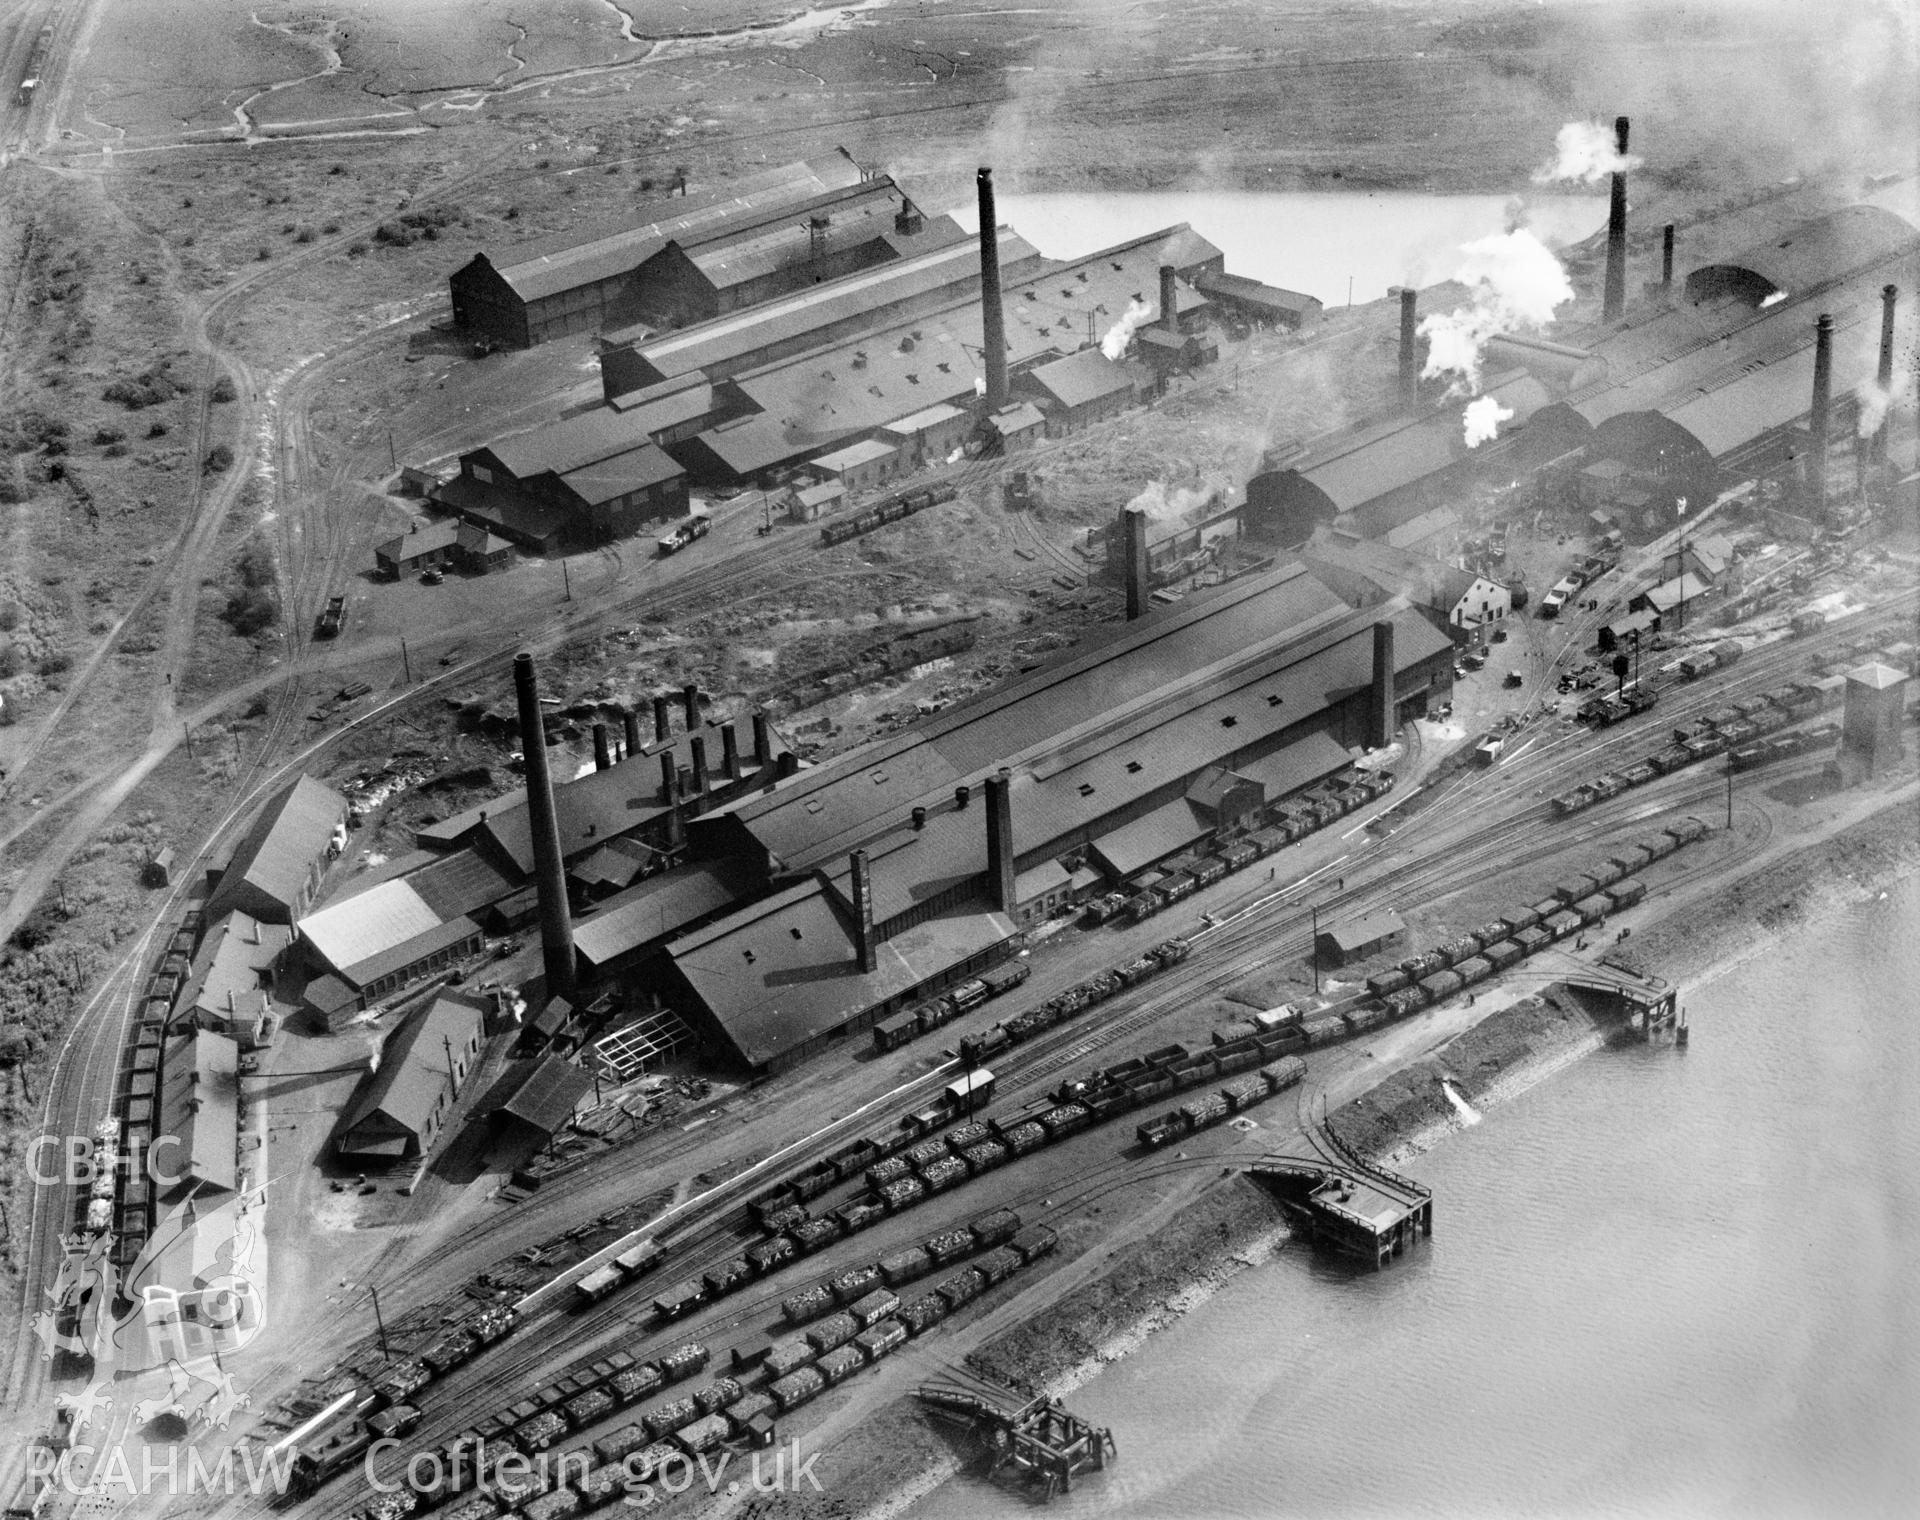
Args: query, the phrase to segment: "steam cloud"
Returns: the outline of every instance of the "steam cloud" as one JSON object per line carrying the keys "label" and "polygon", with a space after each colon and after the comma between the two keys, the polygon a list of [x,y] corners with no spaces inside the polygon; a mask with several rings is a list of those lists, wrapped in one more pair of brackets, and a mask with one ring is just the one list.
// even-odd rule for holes
{"label": "steam cloud", "polygon": [[1857,348],[1844,367],[1862,376],[1854,387],[1859,409],[1856,430],[1858,438],[1871,439],[1890,415],[1903,419],[1912,415],[1915,408],[1915,376],[1920,367],[1920,304],[1908,298],[1895,309],[1892,388],[1881,387],[1877,374],[1881,321],[1860,324]]}
{"label": "steam cloud", "polygon": [[1153,317],[1153,308],[1139,300],[1131,300],[1125,312],[1101,340],[1100,348],[1104,356],[1111,361],[1117,361],[1124,355],[1135,331]]}
{"label": "steam cloud", "polygon": [[1615,172],[1628,172],[1638,168],[1643,161],[1633,154],[1621,155],[1616,150],[1612,128],[1595,121],[1570,122],[1560,128],[1556,138],[1554,160],[1535,171],[1532,177],[1535,183],[1545,184],[1577,181],[1594,185]]}
{"label": "steam cloud", "polygon": [[1505,407],[1493,395],[1484,395],[1470,402],[1464,411],[1465,443],[1468,448],[1475,448],[1496,438],[1501,423],[1512,418],[1515,412]]}
{"label": "steam cloud", "polygon": [[1518,329],[1540,329],[1549,325],[1558,306],[1572,300],[1574,291],[1556,256],[1529,230],[1523,228],[1465,243],[1459,279],[1473,287],[1473,305],[1448,313],[1430,315],[1421,322],[1418,331],[1430,343],[1423,378],[1453,375],[1455,394],[1478,390],[1483,346],[1497,334]]}
{"label": "steam cloud", "polygon": [[1144,509],[1151,521],[1172,523],[1183,521],[1221,497],[1227,488],[1225,482],[1208,477],[1200,487],[1170,487],[1165,481],[1152,481],[1126,505],[1130,508]]}

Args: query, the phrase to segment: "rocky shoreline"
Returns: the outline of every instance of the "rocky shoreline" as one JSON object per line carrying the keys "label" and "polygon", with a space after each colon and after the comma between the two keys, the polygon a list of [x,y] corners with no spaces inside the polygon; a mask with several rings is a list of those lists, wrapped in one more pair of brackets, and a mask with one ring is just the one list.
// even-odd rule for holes
{"label": "rocky shoreline", "polygon": [[[1065,1396],[1208,1298],[1235,1275],[1266,1259],[1289,1232],[1276,1200],[1244,1175],[1219,1177],[1152,1236],[1115,1252],[1104,1272],[966,1357],[968,1370],[1020,1393]],[[1763,949],[1782,930],[1866,900],[1920,866],[1920,797],[1908,797],[1817,843],[1752,870],[1634,932],[1631,961],[1687,988],[1713,979]],[[1438,1079],[1445,1075],[1477,1111],[1502,1103],[1625,1033],[1625,1020],[1576,992],[1557,987],[1501,1009],[1334,1113],[1333,1121],[1356,1150],[1394,1161],[1429,1147],[1465,1121]],[[806,1512],[891,1520],[976,1458],[964,1437],[952,1437],[905,1399],[887,1409],[853,1441],[835,1450],[837,1483],[827,1507],[805,1506]]]}

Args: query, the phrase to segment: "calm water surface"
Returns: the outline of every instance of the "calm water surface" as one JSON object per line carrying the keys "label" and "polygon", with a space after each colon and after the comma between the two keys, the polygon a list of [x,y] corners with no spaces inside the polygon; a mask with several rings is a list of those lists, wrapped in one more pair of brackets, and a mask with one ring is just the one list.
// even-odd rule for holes
{"label": "calm water surface", "polygon": [[[1395,284],[1431,285],[1458,272],[1461,244],[1506,230],[1519,217],[1551,247],[1582,240],[1606,224],[1605,195],[1500,196],[1375,193],[1148,192],[1113,194],[1001,194],[996,200],[996,214],[1049,258],[1074,258],[1185,221],[1225,253],[1227,271],[1316,296],[1330,307],[1352,301],[1380,299]],[[977,230],[975,207],[971,203],[952,212],[969,230]]]}
{"label": "calm water surface", "polygon": [[[1345,1277],[1291,1244],[1069,1399],[1074,1411],[1117,1432],[1121,1464],[1047,1509],[1048,1516],[1436,1516],[1860,1517],[1920,1515],[1920,1324],[1920,992],[1920,879],[1912,881],[1686,997],[1695,1033],[1690,1051],[1637,1047],[1597,1054],[1505,1106],[1406,1167],[1436,1190],[1434,1242],[1381,1276]],[[961,1478],[914,1509],[916,1520],[1024,1513],[1022,1501]]]}

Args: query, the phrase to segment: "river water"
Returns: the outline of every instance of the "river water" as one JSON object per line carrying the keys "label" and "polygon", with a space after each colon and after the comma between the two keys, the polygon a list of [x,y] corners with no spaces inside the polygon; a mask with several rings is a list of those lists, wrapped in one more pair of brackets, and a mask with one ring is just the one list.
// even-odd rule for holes
{"label": "river water", "polygon": [[[1380,299],[1395,285],[1429,286],[1458,272],[1463,244],[1524,222],[1551,248],[1582,240],[1604,226],[1608,211],[1604,195],[1442,195],[1394,192],[1290,193],[1178,192],[1003,194],[996,201],[997,220],[1012,227],[1048,258],[1072,259],[1184,221],[1224,252],[1227,271],[1315,296],[1328,306]],[[952,210],[957,221],[977,232],[977,210],[972,204]]]}
{"label": "river water", "polygon": [[[1807,932],[1683,997],[1693,1022],[1691,1050],[1637,1046],[1597,1053],[1460,1130],[1403,1168],[1436,1190],[1436,1237],[1381,1275],[1349,1275],[1291,1242],[1069,1398],[1069,1408],[1116,1431],[1121,1462],[1046,1510],[1051,1520],[1090,1516],[1428,1516],[1867,1517],[1920,1515],[1920,993],[1920,877]],[[914,1509],[916,1520],[1015,1513],[1022,1501],[962,1477]]]}

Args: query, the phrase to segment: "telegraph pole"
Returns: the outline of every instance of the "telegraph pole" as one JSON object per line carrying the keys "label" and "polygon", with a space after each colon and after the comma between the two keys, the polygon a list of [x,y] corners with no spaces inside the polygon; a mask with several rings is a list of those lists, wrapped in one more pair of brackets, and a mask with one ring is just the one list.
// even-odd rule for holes
{"label": "telegraph pole", "polygon": [[1731,832],[1733,825],[1733,782],[1734,772],[1732,755],[1729,751],[1727,760],[1726,775],[1726,829]]}
{"label": "telegraph pole", "polygon": [[387,1337],[376,1288],[369,1284],[368,1288],[375,1314],[379,1340],[383,1357],[390,1354]]}
{"label": "telegraph pole", "polygon": [[406,683],[411,686],[413,680],[410,669],[410,662],[406,640],[403,636],[400,642],[400,646],[403,659],[403,670]]}

